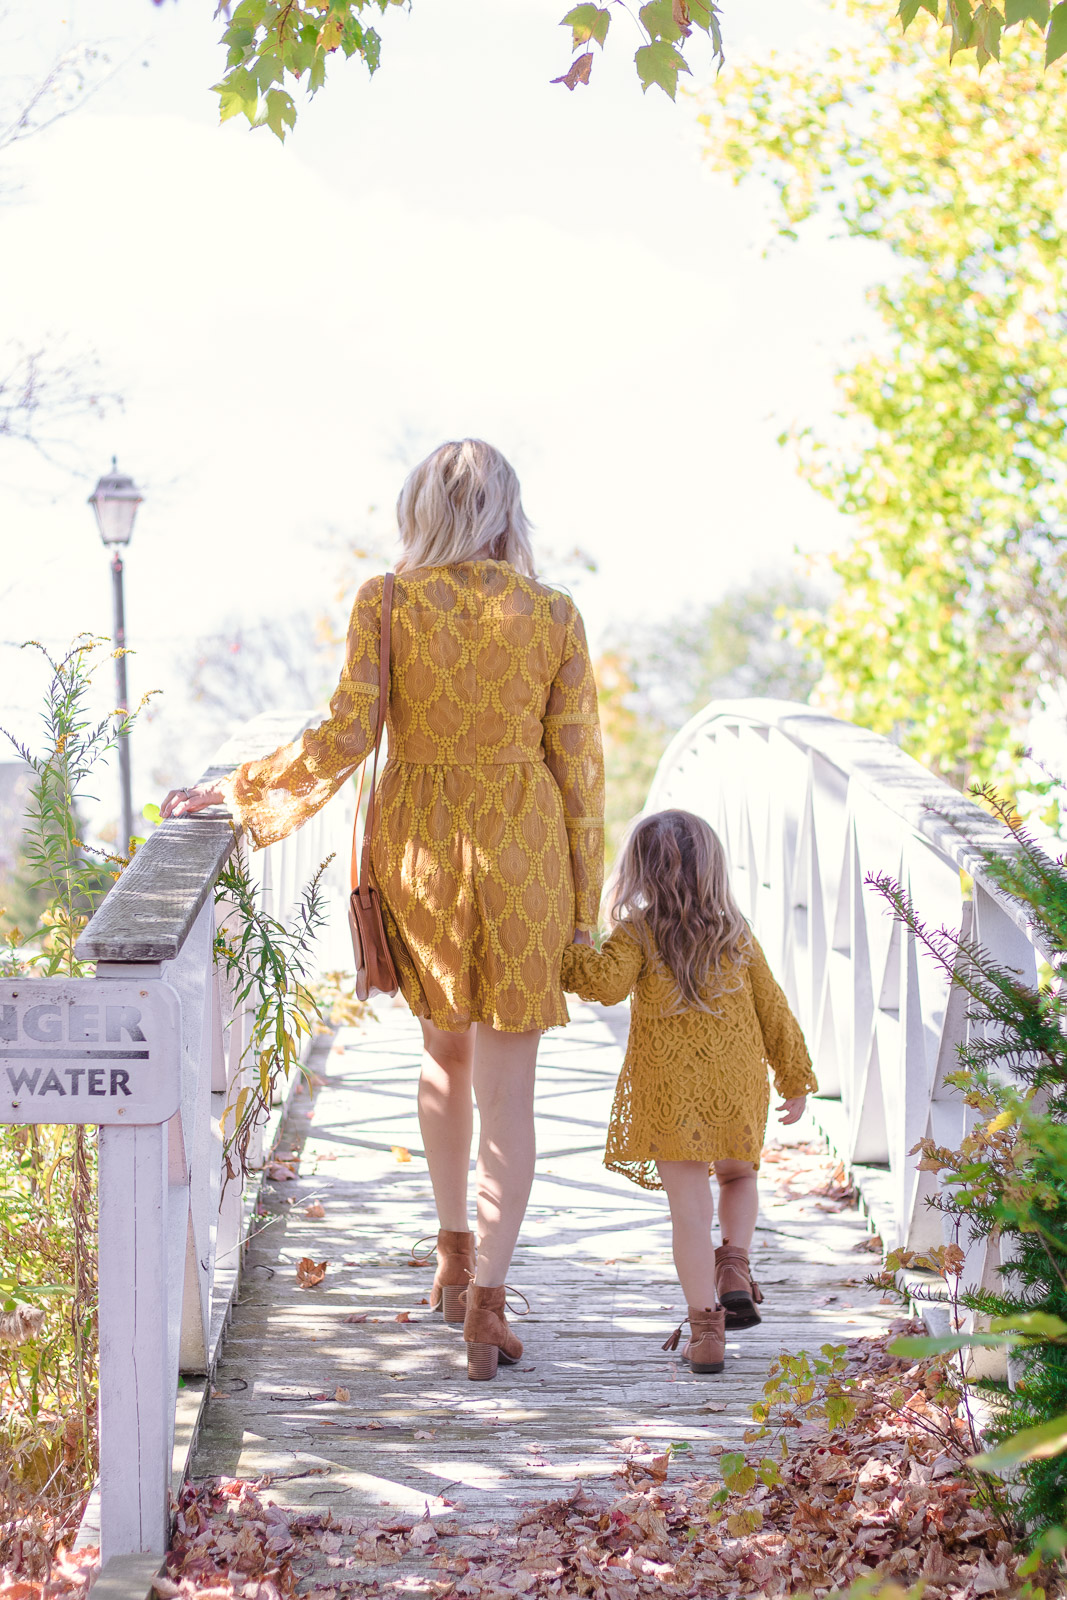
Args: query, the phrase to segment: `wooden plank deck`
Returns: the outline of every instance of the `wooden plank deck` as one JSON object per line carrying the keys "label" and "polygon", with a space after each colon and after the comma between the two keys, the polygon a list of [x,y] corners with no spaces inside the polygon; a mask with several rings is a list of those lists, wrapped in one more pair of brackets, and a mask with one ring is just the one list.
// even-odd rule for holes
{"label": "wooden plank deck", "polygon": [[[538,1074],[538,1165],[530,1209],[510,1277],[533,1304],[517,1328],[527,1348],[522,1362],[487,1385],[466,1380],[461,1333],[427,1310],[431,1271],[408,1266],[410,1244],[434,1228],[431,1192],[415,1116],[418,1033],[405,1009],[388,1007],[363,1030],[340,1033],[329,1054],[322,1088],[296,1097],[279,1149],[293,1154],[296,1179],[264,1185],[265,1206],[193,1463],[192,1476],[270,1477],[269,1498],[284,1506],[328,1507],[337,1518],[382,1517],[382,1507],[463,1516],[464,1523],[513,1523],[522,1506],[585,1486],[608,1493],[623,1459],[685,1441],[695,1473],[708,1474],[723,1447],[740,1441],[773,1355],[882,1330],[891,1314],[862,1283],[874,1260],[864,1247],[868,1227],[856,1211],[833,1212],[818,1197],[790,1198],[766,1183],[753,1261],[766,1295],[763,1324],[729,1340],[725,1374],[695,1377],[660,1346],[685,1309],[673,1275],[666,1200],[604,1170],[600,1158],[626,1013],[574,1004],[572,1027],[545,1037]],[[302,1257],[329,1264],[321,1286],[302,1289],[295,1272]]]}

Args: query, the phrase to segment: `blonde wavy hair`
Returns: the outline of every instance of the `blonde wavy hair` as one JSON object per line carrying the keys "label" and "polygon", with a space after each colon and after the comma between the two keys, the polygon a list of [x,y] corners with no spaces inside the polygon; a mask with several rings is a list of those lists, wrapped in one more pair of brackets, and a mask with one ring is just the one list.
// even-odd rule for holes
{"label": "blonde wavy hair", "polygon": [[741,986],[740,966],[748,956],[751,940],[750,930],[731,892],[725,850],[715,831],[701,818],[684,810],[673,809],[641,817],[633,826],[620,852],[609,892],[608,912],[613,927],[623,922],[636,933],[649,957],[658,957],[675,981],[679,997],[677,1010],[713,1011],[712,999]]}
{"label": "blonde wavy hair", "polygon": [[501,452],[482,440],[466,439],[443,444],[409,473],[398,498],[397,515],[402,552],[396,570],[469,562],[489,545],[492,558],[505,561],[527,576],[534,576],[533,555],[529,537],[530,525],[522,506],[518,476]]}

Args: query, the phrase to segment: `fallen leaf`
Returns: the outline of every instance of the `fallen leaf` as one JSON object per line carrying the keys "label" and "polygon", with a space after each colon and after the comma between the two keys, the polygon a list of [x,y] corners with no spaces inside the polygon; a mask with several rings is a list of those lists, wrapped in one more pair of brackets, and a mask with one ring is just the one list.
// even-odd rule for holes
{"label": "fallen leaf", "polygon": [[368,1318],[368,1314],[364,1312],[350,1314],[342,1320],[348,1324],[361,1324],[366,1322]]}
{"label": "fallen leaf", "polygon": [[319,1285],[325,1277],[328,1262],[324,1261],[317,1263],[310,1258],[304,1257],[298,1263],[296,1269],[297,1280],[302,1288],[309,1288]]}
{"label": "fallen leaf", "polygon": [[433,1439],[436,1435],[436,1430],[415,1430],[413,1437],[417,1440],[421,1439],[426,1440]]}
{"label": "fallen leaf", "polygon": [[401,1146],[392,1146],[391,1153],[397,1162],[402,1164],[410,1162],[412,1158],[408,1149]]}
{"label": "fallen leaf", "polygon": [[407,1311],[403,1311],[395,1315],[395,1320],[400,1323],[406,1323],[411,1321],[410,1315]]}
{"label": "fallen leaf", "polygon": [[277,1182],[294,1181],[296,1174],[292,1168],[280,1162],[270,1162],[266,1168],[266,1177],[272,1181]]}
{"label": "fallen leaf", "polygon": [[351,1400],[350,1390],[346,1387],[340,1386],[336,1388],[334,1395],[334,1400],[339,1403],[347,1403]]}
{"label": "fallen leaf", "polygon": [[325,1216],[325,1209],[321,1202],[315,1201],[306,1207],[303,1214],[306,1218],[313,1219],[321,1218]]}

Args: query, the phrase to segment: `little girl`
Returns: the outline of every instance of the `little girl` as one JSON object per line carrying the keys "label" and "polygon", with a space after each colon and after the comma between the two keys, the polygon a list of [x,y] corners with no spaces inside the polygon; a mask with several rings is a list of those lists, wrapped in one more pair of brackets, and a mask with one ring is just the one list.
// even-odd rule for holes
{"label": "little girl", "polygon": [[[724,847],[706,821],[683,810],[670,810],[640,818],[630,833],[616,867],[608,903],[613,931],[600,950],[574,943],[563,954],[563,987],[585,998],[612,1005],[634,994],[628,1044],[614,1099],[604,1163],[646,1189],[665,1189],[671,1213],[674,1263],[686,1298],[691,1337],[682,1353],[694,1372],[719,1372],[724,1368],[725,1330],[758,1324],[761,1293],[751,1277],[748,1255],[759,1209],[756,1178],[769,1110],[768,1062],[773,1070],[784,1125],[797,1121],[816,1084],[800,1028],[730,892]],[[718,1182],[722,1247],[712,1247],[711,1168]],[[680,1327],[663,1348],[677,1348]]]}

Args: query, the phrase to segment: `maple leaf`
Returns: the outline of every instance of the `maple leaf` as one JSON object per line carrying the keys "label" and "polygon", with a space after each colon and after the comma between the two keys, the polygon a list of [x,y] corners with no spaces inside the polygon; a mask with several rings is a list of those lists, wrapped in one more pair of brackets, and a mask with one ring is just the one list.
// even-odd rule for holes
{"label": "maple leaf", "polygon": [[311,1258],[304,1257],[298,1263],[296,1269],[297,1279],[301,1287],[306,1288],[314,1287],[320,1284],[325,1277],[328,1264],[325,1260],[316,1264]]}
{"label": "maple leaf", "polygon": [[325,1216],[325,1209],[321,1202],[315,1201],[308,1205],[305,1209],[303,1214],[306,1218],[313,1219],[321,1218]]}
{"label": "maple leaf", "polygon": [[550,81],[565,84],[571,92],[580,84],[589,84],[593,58],[592,51],[587,51],[576,59],[567,73]]}

